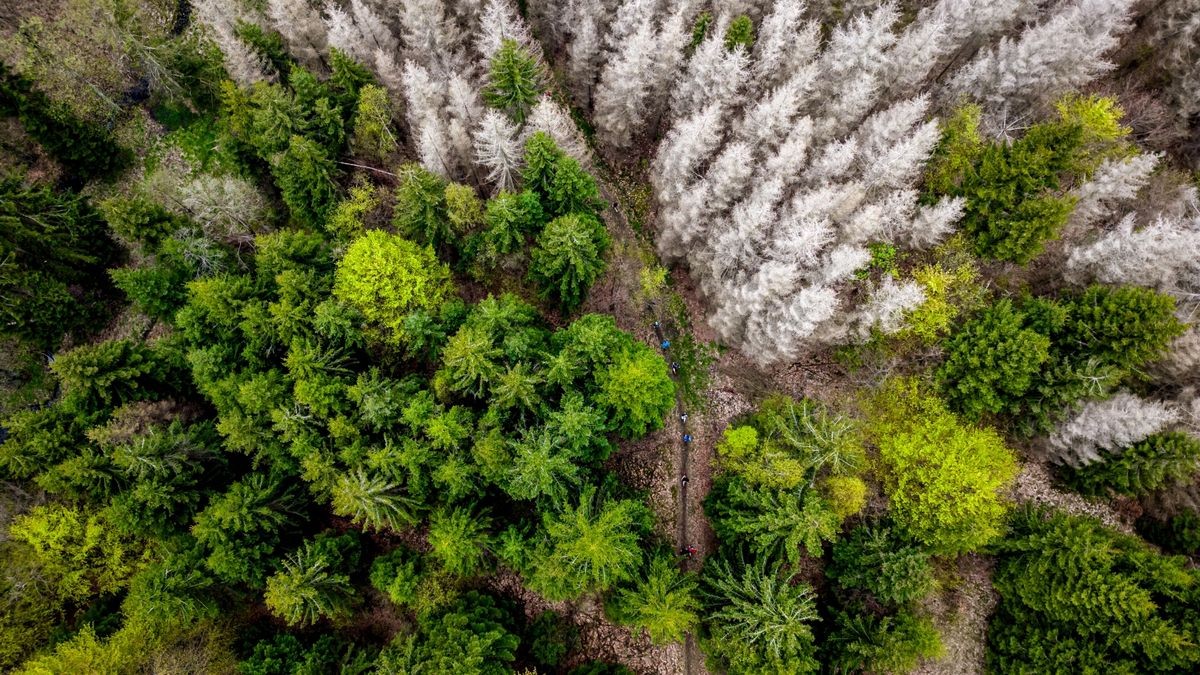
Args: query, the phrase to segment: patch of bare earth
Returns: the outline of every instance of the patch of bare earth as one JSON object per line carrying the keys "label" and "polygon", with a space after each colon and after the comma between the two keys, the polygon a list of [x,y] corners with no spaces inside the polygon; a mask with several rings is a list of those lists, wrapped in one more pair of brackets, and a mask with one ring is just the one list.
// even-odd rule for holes
{"label": "patch of bare earth", "polygon": [[1091,516],[1100,520],[1107,526],[1127,534],[1133,534],[1132,520],[1128,515],[1116,510],[1109,504],[1103,501],[1087,499],[1079,495],[1057,489],[1052,485],[1052,478],[1049,468],[1043,463],[1035,461],[1028,461],[1023,464],[1022,469],[1013,485],[1010,496],[1017,502],[1044,505],[1075,515]]}
{"label": "patch of bare earth", "polygon": [[917,675],[963,675],[983,673],[988,619],[999,599],[991,584],[995,560],[991,557],[974,554],[959,556],[947,573],[942,592],[931,595],[924,607],[931,617],[941,636],[944,652],[942,658],[922,663],[912,672]]}
{"label": "patch of bare earth", "polygon": [[588,661],[599,660],[623,665],[638,673],[671,675],[684,673],[684,647],[680,644],[656,646],[644,635],[634,636],[628,629],[614,624],[604,616],[601,603],[590,597],[576,602],[550,602],[526,588],[517,574],[508,570],[502,570],[488,579],[488,584],[493,591],[515,599],[523,606],[526,617],[531,620],[545,610],[554,610],[579,629],[579,642],[562,666],[569,669]]}

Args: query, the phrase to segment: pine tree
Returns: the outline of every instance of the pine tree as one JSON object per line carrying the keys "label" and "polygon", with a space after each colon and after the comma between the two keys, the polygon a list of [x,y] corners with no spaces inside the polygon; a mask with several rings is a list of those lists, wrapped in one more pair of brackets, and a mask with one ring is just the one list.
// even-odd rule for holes
{"label": "pine tree", "polygon": [[685,189],[697,180],[697,175],[701,166],[719,146],[721,139],[723,109],[714,102],[674,126],[659,146],[654,162],[651,176],[659,203],[666,208],[675,208]]}
{"label": "pine tree", "polygon": [[443,0],[411,0],[400,4],[399,21],[402,31],[402,43],[405,49],[405,58],[415,62],[435,73],[440,78],[446,78],[452,73],[468,72],[469,65],[462,51],[463,35],[452,17],[448,16],[446,4]]}
{"label": "pine tree", "polygon": [[988,633],[988,667],[1000,671],[1049,672],[1062,669],[1123,667],[1132,670],[1166,668],[1191,671],[1200,660],[1188,638],[1188,603],[1180,593],[1194,582],[1184,568],[1183,558],[1162,555],[1134,537],[1113,532],[1092,518],[1029,510],[1013,518],[1011,535],[999,545],[994,585],[1001,598]]}
{"label": "pine tree", "polygon": [[629,147],[635,135],[641,131],[647,121],[645,117],[651,90],[655,54],[657,49],[653,24],[648,21],[618,45],[620,52],[604,66],[595,94],[594,109],[594,119],[605,145],[617,149]]}
{"label": "pine tree", "polygon": [[765,668],[787,672],[808,672],[818,669],[812,624],[818,620],[815,593],[807,583],[793,583],[778,563],[759,558],[747,564],[736,565],[719,558],[704,566],[703,588],[707,601],[705,622],[709,635],[702,645],[707,653],[732,672],[762,672]]}
{"label": "pine tree", "polygon": [[1109,489],[1120,494],[1132,496],[1144,495],[1172,483],[1188,482],[1200,472],[1200,440],[1181,432],[1167,432],[1150,435],[1103,462],[1091,464],[1069,476],[1070,483],[1085,494],[1103,494]]}
{"label": "pine tree", "polygon": [[244,20],[233,9],[232,3],[221,0],[199,0],[192,5],[197,18],[208,27],[211,35],[222,53],[226,71],[235,82],[244,87],[248,87],[257,82],[274,82],[278,78],[278,74],[267,58],[238,37],[236,30],[238,22]]}
{"label": "pine tree", "polygon": [[379,474],[370,474],[361,469],[341,475],[332,490],[332,508],[336,514],[350,518],[355,522],[375,530],[390,529],[396,531],[401,531],[419,522],[418,510],[421,504],[415,499],[401,492],[398,485]]}
{"label": "pine tree", "polygon": [[1072,251],[1066,265],[1069,278],[1077,282],[1094,281],[1116,284],[1136,284],[1160,289],[1169,292],[1200,292],[1200,281],[1193,270],[1194,262],[1200,255],[1200,218],[1191,223],[1160,218],[1145,227],[1135,229],[1135,218],[1131,215],[1123,219],[1116,228],[1103,234],[1094,242],[1078,247]]}
{"label": "pine tree", "polygon": [[486,515],[474,513],[468,509],[460,507],[451,509],[444,508],[434,512],[431,517],[428,537],[431,557],[439,561],[445,570],[455,575],[468,577],[473,576],[482,571],[489,542],[487,530],[491,523],[490,519]]}
{"label": "pine tree", "polygon": [[858,588],[868,591],[880,602],[899,605],[921,600],[937,588],[929,553],[919,546],[907,541],[891,528],[883,526],[859,526],[850,533],[849,537],[834,544],[832,555],[832,563],[828,569],[828,576],[844,588]]}
{"label": "pine tree", "polygon": [[1114,207],[1133,200],[1146,184],[1161,158],[1159,153],[1146,153],[1116,161],[1106,158],[1097,168],[1088,181],[1076,189],[1077,199],[1075,210],[1072,214],[1072,222],[1081,225],[1087,225],[1107,217],[1113,212]]}
{"label": "pine tree", "polygon": [[701,602],[697,596],[698,582],[693,574],[679,571],[669,556],[660,554],[652,557],[644,575],[632,586],[620,589],[605,606],[606,612],[617,615],[617,621],[645,632],[655,645],[683,641],[700,621]]}
{"label": "pine tree", "polygon": [[309,138],[301,136],[292,136],[287,149],[272,161],[272,171],[280,190],[283,201],[288,207],[295,221],[313,228],[322,227],[336,201],[336,167],[323,148]]}
{"label": "pine tree", "polygon": [[537,102],[544,87],[543,82],[544,77],[541,65],[534,57],[514,40],[506,38],[491,59],[488,80],[483,90],[483,97],[488,105],[504,112],[517,123],[522,123],[533,105]]}
{"label": "pine tree", "polygon": [[597,496],[594,486],[582,489],[577,506],[566,506],[561,513],[546,514],[544,518],[545,544],[535,553],[528,586],[550,600],[573,599],[589,593],[606,591],[619,583],[633,579],[641,557],[638,547],[639,531],[644,527],[647,511],[645,506],[633,500],[605,500]]}
{"label": "pine tree", "polygon": [[536,59],[541,48],[532,35],[528,26],[508,0],[487,0],[479,19],[480,31],[475,43],[476,50],[486,63],[490,63],[501,49],[504,42],[511,40],[525,53]]}
{"label": "pine tree", "polygon": [[1179,413],[1163,402],[1144,400],[1128,392],[1119,392],[1107,400],[1086,402],[1079,411],[1059,425],[1045,442],[1052,461],[1078,468],[1102,461],[1105,454],[1115,454],[1165,429],[1179,421]]}
{"label": "pine tree", "polygon": [[327,29],[318,12],[308,4],[307,0],[267,0],[267,12],[275,29],[285,38],[291,55],[297,58],[305,67],[316,70],[323,68],[326,64],[324,56],[327,45]]}
{"label": "pine tree", "polygon": [[348,575],[333,568],[336,561],[330,560],[330,555],[311,542],[305,542],[304,546],[283,561],[283,569],[268,579],[265,597],[266,607],[290,625],[310,625],[323,618],[337,619],[349,615],[355,592]]}
{"label": "pine tree", "polygon": [[391,105],[387,92],[381,87],[368,85],[361,90],[354,116],[354,124],[350,146],[366,157],[382,163],[388,156],[397,149],[398,143],[390,128],[392,116]]}
{"label": "pine tree", "polygon": [[489,111],[475,131],[474,142],[477,162],[488,169],[488,181],[494,184],[498,191],[510,191],[515,189],[516,181],[520,174],[522,158],[522,149],[517,137],[517,127],[497,111]]}
{"label": "pine tree", "polygon": [[374,65],[376,52],[381,51],[388,54],[395,53],[400,45],[384,21],[362,0],[350,0],[349,13],[330,2],[325,5],[328,46],[338,49],[363,64]]}
{"label": "pine tree", "polygon": [[1078,88],[1111,69],[1113,65],[1103,57],[1117,45],[1119,36],[1129,30],[1130,0],[1075,0],[1060,9],[1046,21],[1028,28],[1015,39],[1005,38],[996,46],[978,54],[973,61],[959,70],[948,83],[948,93],[968,94],[996,109],[1011,105],[1016,113],[1025,112],[1023,107],[1051,100]]}
{"label": "pine tree", "polygon": [[755,89],[765,91],[780,84],[793,73],[809,63],[816,55],[820,44],[819,25],[815,20],[804,21],[805,3],[799,0],[781,0],[774,3],[770,12],[763,18],[759,28],[759,34],[754,46],[753,72]]}
{"label": "pine tree", "polygon": [[590,167],[593,163],[592,155],[586,140],[568,112],[548,95],[543,95],[534,108],[526,121],[523,139],[523,145],[534,134],[540,132],[548,135],[562,152],[576,160],[581,166]]}
{"label": "pine tree", "polygon": [[531,256],[530,276],[540,287],[544,296],[553,297],[568,311],[575,309],[584,299],[589,288],[601,274],[605,267],[604,256],[611,242],[604,227],[595,217],[588,214],[567,211],[566,215],[553,219],[538,237]]}
{"label": "pine tree", "polygon": [[683,76],[672,93],[670,108],[673,119],[684,119],[710,103],[716,102],[733,109],[741,103],[741,91],[748,79],[749,58],[745,49],[726,50],[723,43],[723,37],[715,32],[694,51],[688,61]]}
{"label": "pine tree", "polygon": [[807,490],[802,498],[791,491],[776,491],[748,486],[738,478],[717,479],[711,494],[705,501],[705,513],[709,518],[718,537],[724,544],[747,545],[757,558],[785,560],[794,565],[800,563],[802,552],[813,558],[821,555],[823,543],[835,540],[842,521],[813,490]]}
{"label": "pine tree", "polygon": [[572,3],[567,7],[575,11],[560,12],[564,16],[571,15],[573,27],[572,38],[567,48],[567,77],[572,95],[576,104],[585,109],[590,107],[596,76],[602,69],[598,61],[601,55],[603,27],[599,17],[604,8],[598,3],[581,1]]}
{"label": "pine tree", "polygon": [[530,500],[545,500],[550,504],[558,505],[566,503],[569,496],[577,490],[580,482],[580,472],[571,455],[558,445],[554,436],[542,430],[527,433],[513,444],[513,457],[504,485],[505,491],[515,499]]}

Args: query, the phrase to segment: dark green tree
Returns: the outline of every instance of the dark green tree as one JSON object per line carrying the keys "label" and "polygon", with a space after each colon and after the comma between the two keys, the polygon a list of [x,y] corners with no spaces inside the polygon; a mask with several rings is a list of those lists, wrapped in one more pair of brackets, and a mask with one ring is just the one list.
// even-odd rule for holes
{"label": "dark green tree", "polygon": [[165,339],[154,345],[126,340],[115,340],[77,347],[55,359],[50,367],[61,383],[63,392],[63,404],[70,409],[82,412],[94,411],[128,402],[147,399],[182,390],[182,354]]}
{"label": "dark green tree", "polygon": [[192,533],[208,552],[205,564],[219,578],[229,583],[242,583],[261,589],[272,570],[276,552],[284,534],[294,532],[305,519],[302,510],[302,501],[293,489],[260,473],[253,473],[232,485],[226,492],[213,497],[206,508],[197,515]]}
{"label": "dark green tree", "polygon": [[1162,556],[1134,537],[1113,532],[1091,518],[1028,510],[1015,513],[1010,536],[999,545],[994,585],[1001,598],[988,633],[988,667],[993,672],[1101,672],[1192,671],[1200,661],[1200,655],[1195,648],[1197,575],[1182,558]]}
{"label": "dark green tree", "polygon": [[1135,368],[1161,357],[1172,340],[1183,332],[1184,325],[1175,318],[1175,301],[1172,296],[1146,288],[1133,286],[1113,287],[1097,285],[1088,288],[1070,303],[1070,317],[1062,339],[1067,348],[1084,356],[1124,370]]}
{"label": "dark green tree", "polygon": [[745,15],[739,15],[729,24],[724,37],[724,43],[726,50],[732,51],[737,48],[741,47],[748,53],[753,46],[755,39],[754,27],[751,18]]}
{"label": "dark green tree", "polygon": [[606,265],[604,257],[610,243],[606,229],[600,221],[589,215],[573,213],[552,220],[538,237],[531,256],[530,277],[540,287],[543,297],[555,298],[567,312],[582,304],[588,290],[604,271]]}
{"label": "dark green tree", "polygon": [[97,125],[80,119],[64,104],[51,101],[45,94],[35,88],[31,80],[15,73],[5,64],[0,64],[0,114],[17,117],[27,134],[43,146],[49,154],[82,180],[107,177],[127,166],[134,157],[130,150],[118,144],[112,134]]}
{"label": "dark green tree", "polygon": [[451,227],[447,209],[445,191],[447,186],[444,180],[417,164],[406,164],[400,168],[393,217],[393,226],[404,236],[437,248],[455,243],[456,239]]}
{"label": "dark green tree", "polygon": [[[72,191],[55,191],[47,187],[28,184],[16,176],[0,177],[0,259],[6,262],[0,269],[0,292],[6,300],[0,304],[0,332],[49,346],[66,332],[100,319],[94,303],[105,289],[103,270],[117,262],[120,250],[108,233],[104,221],[82,196]],[[74,284],[92,292],[79,293],[72,290]]]}
{"label": "dark green tree", "polygon": [[974,239],[976,251],[982,256],[1024,264],[1040,253],[1045,242],[1056,237],[1073,209],[1075,197],[1058,195],[1061,175],[1076,167],[1076,159],[1084,139],[1084,129],[1080,124],[1056,120],[1036,124],[1021,138],[1011,143],[984,144],[978,140],[979,108],[971,107],[962,110],[947,129],[933,165],[927,189],[932,193],[964,197],[967,201],[961,227]]}
{"label": "dark green tree", "polygon": [[827,576],[843,587],[866,590],[880,602],[896,605],[904,605],[924,598],[936,588],[929,554],[922,547],[906,541],[888,526],[859,526],[846,538],[834,544],[831,563],[827,570]]}
{"label": "dark green tree", "polygon": [[823,542],[834,541],[839,531],[842,520],[813,489],[805,490],[803,496],[795,492],[750,486],[738,477],[722,476],[715,481],[713,489],[705,500],[704,508],[718,537],[723,543],[738,546],[745,545],[758,557],[788,560],[791,564],[798,564],[803,552],[813,557],[821,557]]}
{"label": "dark green tree", "polygon": [[100,204],[100,210],[114,232],[129,242],[143,245],[153,252],[161,242],[187,224],[186,220],[172,213],[159,204],[144,197],[117,197],[106,200]]}
{"label": "dark green tree", "polygon": [[504,112],[516,122],[523,122],[530,109],[536,102],[544,87],[543,82],[545,78],[539,61],[514,40],[504,38],[500,47],[492,57],[489,69],[488,80],[483,89],[482,96],[487,104]]}
{"label": "dark green tree", "polygon": [[306,137],[293,135],[284,151],[272,160],[272,171],[281,192],[282,199],[289,209],[295,221],[310,228],[321,228],[337,201],[336,168],[334,162],[320,145]]}
{"label": "dark green tree", "polygon": [[519,638],[505,627],[511,624],[511,617],[489,596],[472,591],[467,593],[446,612],[422,621],[419,633],[398,636],[382,651],[376,667],[382,672],[395,673],[459,673],[463,675],[502,675],[511,672],[511,663],[516,657]]}
{"label": "dark green tree", "polygon": [[1123,450],[1117,455],[1100,462],[1093,463],[1071,473],[1068,479],[1070,484],[1082,493],[1092,495],[1103,495],[1109,490],[1128,496],[1140,496],[1174,483],[1185,482],[1200,473],[1200,440],[1182,432],[1165,432],[1153,435]]}
{"label": "dark green tree", "polygon": [[979,313],[950,338],[946,345],[946,360],[938,371],[948,401],[972,420],[988,413],[1014,412],[1015,403],[1029,388],[1049,356],[1050,338],[1024,326],[1024,317],[1009,300],[1003,299]]}

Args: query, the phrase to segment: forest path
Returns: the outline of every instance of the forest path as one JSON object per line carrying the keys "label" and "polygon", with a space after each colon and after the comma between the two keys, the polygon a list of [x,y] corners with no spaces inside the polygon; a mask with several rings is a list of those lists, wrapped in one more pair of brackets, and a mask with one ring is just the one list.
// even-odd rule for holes
{"label": "forest path", "polygon": [[[588,305],[596,304],[596,310],[611,313],[621,327],[656,345],[668,363],[672,362],[671,344],[686,327],[679,327],[669,314],[665,297],[646,301],[641,292],[641,272],[649,266],[659,263],[643,221],[654,217],[648,203],[630,203],[633,195],[649,196],[649,186],[604,169],[599,172],[601,197],[609,204],[601,215],[613,241],[608,271],[593,289]],[[698,572],[704,556],[711,551],[715,540],[702,510],[702,503],[711,486],[711,464],[716,437],[709,433],[707,416],[700,411],[687,409],[681,392],[677,386],[675,408],[665,421],[664,429],[654,436],[659,440],[665,470],[656,472],[659,482],[652,490],[652,494],[672,496],[669,500],[659,499],[660,512],[673,536],[675,548],[685,569]],[[694,635],[689,634],[678,652],[680,657],[672,671],[686,675],[708,675]],[[639,227],[635,228],[626,210],[636,211]],[[681,552],[692,546],[696,552],[686,558]],[[688,307],[689,320],[696,308],[685,302]],[[712,397],[711,389],[705,396]]]}

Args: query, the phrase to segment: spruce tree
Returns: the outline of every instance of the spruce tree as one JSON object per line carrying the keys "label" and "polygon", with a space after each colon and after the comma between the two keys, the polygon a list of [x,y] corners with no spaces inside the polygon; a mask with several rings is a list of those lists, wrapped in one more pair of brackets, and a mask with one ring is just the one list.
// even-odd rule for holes
{"label": "spruce tree", "polygon": [[541,95],[544,77],[540,63],[514,40],[504,38],[500,48],[492,58],[487,82],[481,94],[488,105],[504,112],[517,123],[522,123]]}

